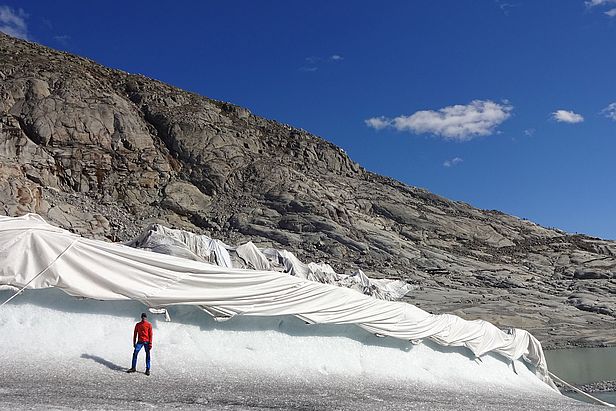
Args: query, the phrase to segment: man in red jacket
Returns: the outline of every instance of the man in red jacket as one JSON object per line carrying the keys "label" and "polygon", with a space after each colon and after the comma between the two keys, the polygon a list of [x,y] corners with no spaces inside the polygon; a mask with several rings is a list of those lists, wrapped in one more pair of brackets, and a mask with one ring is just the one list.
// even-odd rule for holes
{"label": "man in red jacket", "polygon": [[142,347],[145,348],[146,356],[146,368],[145,375],[150,375],[150,352],[152,348],[153,334],[152,324],[148,322],[146,313],[141,313],[141,321],[136,324],[134,329],[133,340],[134,351],[132,358],[132,367],[126,373],[131,373],[136,371],[136,366],[138,354]]}

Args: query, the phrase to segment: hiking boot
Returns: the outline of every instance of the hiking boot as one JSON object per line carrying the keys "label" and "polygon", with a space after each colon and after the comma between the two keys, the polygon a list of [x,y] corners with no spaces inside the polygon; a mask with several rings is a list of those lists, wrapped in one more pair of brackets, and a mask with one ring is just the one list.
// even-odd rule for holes
{"label": "hiking boot", "polygon": [[145,375],[149,376],[150,375],[150,371],[151,370],[147,369],[146,368]]}
{"label": "hiking boot", "polygon": [[127,370],[126,373],[132,373],[136,372],[136,369],[135,368],[131,368]]}

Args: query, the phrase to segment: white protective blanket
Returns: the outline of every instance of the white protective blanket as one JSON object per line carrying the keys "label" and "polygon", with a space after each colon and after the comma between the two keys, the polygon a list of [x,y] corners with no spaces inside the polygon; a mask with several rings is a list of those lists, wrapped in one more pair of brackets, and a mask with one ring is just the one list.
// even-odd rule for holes
{"label": "white protective blanket", "polygon": [[144,249],[158,253],[172,255],[198,261],[209,262],[223,267],[232,268],[231,258],[225,244],[221,241],[182,230],[171,229],[158,224],[151,224],[141,235],[126,244],[132,247]]}
{"label": "white protective blanket", "polygon": [[277,272],[226,268],[203,262],[131,248],[127,246],[82,238],[65,230],[49,225],[39,216],[30,214],[19,218],[0,217],[0,286],[37,288],[57,287],[71,295],[102,300],[137,300],[150,307],[161,308],[171,305],[198,305],[210,312],[228,316],[239,315],[261,316],[294,315],[310,323],[354,324],[374,333],[411,341],[429,338],[443,345],[468,347],[477,357],[489,352],[495,352],[511,360],[522,358],[534,366],[538,377],[551,385],[541,344],[528,331],[517,329],[508,334],[489,323],[481,320],[467,321],[453,315],[434,315],[407,303],[375,299],[350,289],[315,282]]}
{"label": "white protective blanket", "polygon": [[207,262],[228,268],[246,268],[270,271],[281,271],[297,277],[319,282],[351,288],[376,298],[390,300],[399,300],[416,287],[401,280],[383,279],[372,279],[368,277],[360,270],[350,275],[336,273],[330,265],[323,263],[316,263],[312,262],[305,264],[289,251],[270,248],[261,250],[251,242],[238,246],[231,246],[210,237],[176,229],[169,228],[158,224],[151,224],[136,238],[126,243],[126,245],[159,253],[166,254],[198,261]]}

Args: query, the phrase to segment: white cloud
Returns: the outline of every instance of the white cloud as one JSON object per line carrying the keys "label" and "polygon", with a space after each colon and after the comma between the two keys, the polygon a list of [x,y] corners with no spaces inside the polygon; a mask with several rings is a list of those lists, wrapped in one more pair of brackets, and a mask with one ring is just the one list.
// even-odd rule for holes
{"label": "white cloud", "polygon": [[4,5],[0,5],[0,31],[11,36],[23,39],[28,39],[28,30],[26,22],[28,15],[21,9],[16,10]]}
{"label": "white cloud", "polygon": [[344,57],[338,54],[333,54],[335,55],[330,56],[330,60],[335,61],[340,61],[344,60]]}
{"label": "white cloud", "polygon": [[536,130],[537,129],[531,128],[527,129],[525,129],[524,132],[525,135],[531,137],[535,134]]}
{"label": "white cloud", "polygon": [[[599,7],[606,6],[613,4],[616,4],[616,0],[587,0],[586,2],[585,0],[585,5],[589,8]],[[613,7],[603,13],[604,14],[610,17],[616,17],[616,8],[613,8]]]}
{"label": "white cloud", "polygon": [[558,122],[562,122],[574,124],[575,123],[579,123],[585,121],[583,116],[572,111],[562,110],[558,110],[552,113],[552,118]]}
{"label": "white cloud", "polygon": [[375,129],[376,130],[380,130],[392,125],[392,121],[383,116],[379,116],[381,117],[375,117],[364,120],[364,122],[367,126]]}
{"label": "white cloud", "polygon": [[603,114],[608,118],[612,120],[616,121],[616,102],[610,104],[605,108],[600,112]]}
{"label": "white cloud", "polygon": [[377,129],[392,127],[399,131],[407,131],[417,134],[428,133],[454,140],[467,141],[475,137],[488,135],[494,133],[495,128],[510,117],[513,107],[505,101],[501,104],[488,100],[475,100],[467,105],[457,105],[449,106],[436,110],[426,110],[418,111],[411,115],[407,116],[402,115],[391,119],[384,117],[375,117],[364,121],[370,127]]}
{"label": "white cloud", "polygon": [[587,7],[591,7],[600,6],[612,3],[616,3],[616,0],[586,0],[585,3]]}
{"label": "white cloud", "polygon": [[459,157],[455,157],[449,160],[446,160],[443,164],[444,167],[454,167],[459,164],[463,162],[463,159]]}

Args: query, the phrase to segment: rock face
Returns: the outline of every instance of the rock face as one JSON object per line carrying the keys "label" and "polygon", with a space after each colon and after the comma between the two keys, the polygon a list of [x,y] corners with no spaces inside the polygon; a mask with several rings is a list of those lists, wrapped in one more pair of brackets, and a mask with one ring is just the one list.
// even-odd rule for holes
{"label": "rock face", "polygon": [[256,245],[290,249],[304,261],[327,261],[339,272],[357,266],[373,277],[401,278],[420,287],[406,298],[414,304],[434,313],[450,312],[468,319],[483,318],[501,326],[523,327],[536,334],[547,346],[616,344],[616,243],[546,228],[494,211],[479,210],[463,203],[451,201],[364,170],[337,147],[305,131],[252,115],[248,110],[193,94],[144,77],[106,68],[91,61],[0,34],[0,212],[12,216],[34,211],[56,224],[88,237],[117,241],[132,238],[150,222],[206,234],[233,244],[252,240]]}

